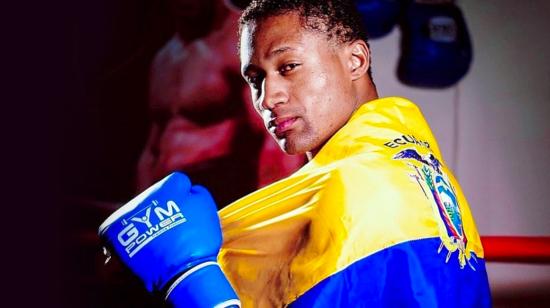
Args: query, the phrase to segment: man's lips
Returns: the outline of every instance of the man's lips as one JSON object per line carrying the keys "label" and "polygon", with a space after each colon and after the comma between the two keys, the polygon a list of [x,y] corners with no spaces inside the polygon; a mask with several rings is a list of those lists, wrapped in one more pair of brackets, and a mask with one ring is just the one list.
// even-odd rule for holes
{"label": "man's lips", "polygon": [[268,130],[273,133],[279,138],[280,138],[284,137],[284,133],[292,128],[293,124],[295,123],[298,118],[296,117],[277,117],[269,122],[268,125]]}

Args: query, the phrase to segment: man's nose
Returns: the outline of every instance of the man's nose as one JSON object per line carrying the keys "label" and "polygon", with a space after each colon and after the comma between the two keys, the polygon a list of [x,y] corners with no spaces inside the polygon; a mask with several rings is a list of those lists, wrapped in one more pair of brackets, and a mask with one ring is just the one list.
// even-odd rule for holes
{"label": "man's nose", "polygon": [[274,76],[266,76],[263,81],[262,86],[263,99],[261,100],[260,105],[261,109],[266,110],[273,110],[277,105],[284,104],[288,101],[288,90],[284,80],[282,80],[281,76],[276,75]]}

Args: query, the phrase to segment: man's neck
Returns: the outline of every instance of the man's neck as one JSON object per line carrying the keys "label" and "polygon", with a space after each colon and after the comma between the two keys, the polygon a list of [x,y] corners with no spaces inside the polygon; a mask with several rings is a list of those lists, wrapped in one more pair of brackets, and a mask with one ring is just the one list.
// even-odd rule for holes
{"label": "man's neck", "polygon": [[362,105],[368,102],[379,98],[375,84],[374,84],[370,78],[367,78],[369,79],[365,81],[365,85],[361,84],[357,90],[357,102],[358,104],[356,110]]}

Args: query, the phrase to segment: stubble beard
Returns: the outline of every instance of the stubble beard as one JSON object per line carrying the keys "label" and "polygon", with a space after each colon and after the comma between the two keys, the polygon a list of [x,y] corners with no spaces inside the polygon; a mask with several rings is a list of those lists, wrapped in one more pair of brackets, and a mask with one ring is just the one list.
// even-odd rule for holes
{"label": "stubble beard", "polygon": [[311,137],[303,133],[296,137],[297,132],[292,132],[296,135],[292,136],[286,136],[281,139],[276,138],[276,140],[279,145],[284,152],[289,155],[300,155],[312,150],[312,145],[314,143]]}

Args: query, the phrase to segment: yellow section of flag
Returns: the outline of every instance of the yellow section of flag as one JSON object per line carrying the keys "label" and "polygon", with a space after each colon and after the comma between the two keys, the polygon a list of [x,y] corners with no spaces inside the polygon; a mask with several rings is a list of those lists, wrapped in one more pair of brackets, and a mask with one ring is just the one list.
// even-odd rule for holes
{"label": "yellow section of flag", "polygon": [[[224,243],[219,256],[219,262],[246,307],[265,307],[286,305],[324,279],[355,262],[376,252],[400,243],[417,239],[439,237],[444,241],[445,226],[438,214],[436,204],[427,184],[422,182],[422,174],[418,175],[423,163],[419,161],[396,159],[396,154],[407,149],[423,155],[433,154],[441,164],[441,170],[449,179],[456,195],[465,235],[468,240],[463,257],[469,258],[470,251],[483,258],[481,242],[466,200],[458,184],[443,162],[436,140],[420,111],[413,103],[403,98],[391,97],[374,100],[362,105],[354,114],[348,123],[329,140],[313,160],[291,176],[261,189],[231,204],[219,212],[224,236]],[[448,243],[444,246],[451,250]]]}

